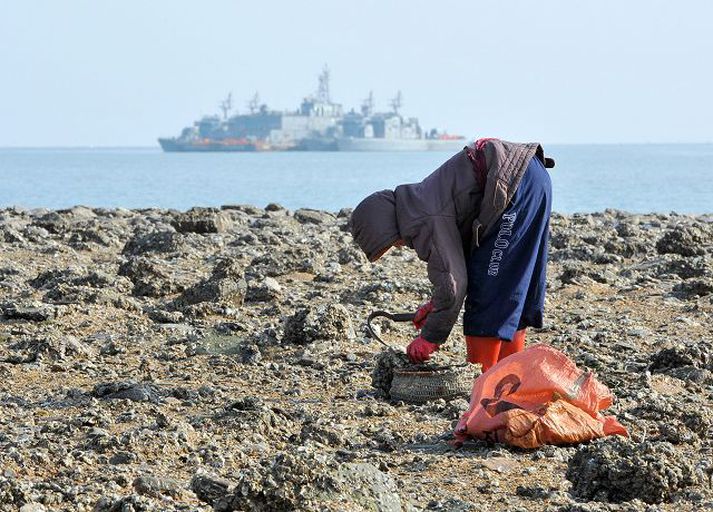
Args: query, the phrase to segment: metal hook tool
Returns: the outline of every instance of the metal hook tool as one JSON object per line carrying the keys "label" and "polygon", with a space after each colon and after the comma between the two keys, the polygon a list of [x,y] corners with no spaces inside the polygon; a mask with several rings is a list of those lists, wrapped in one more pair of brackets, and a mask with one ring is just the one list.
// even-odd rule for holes
{"label": "metal hook tool", "polygon": [[383,345],[388,348],[393,348],[382,340],[371,324],[373,319],[379,317],[384,317],[396,322],[407,322],[412,321],[415,317],[415,313],[392,313],[377,310],[372,312],[368,317],[366,322],[367,328],[371,336],[379,341]]}

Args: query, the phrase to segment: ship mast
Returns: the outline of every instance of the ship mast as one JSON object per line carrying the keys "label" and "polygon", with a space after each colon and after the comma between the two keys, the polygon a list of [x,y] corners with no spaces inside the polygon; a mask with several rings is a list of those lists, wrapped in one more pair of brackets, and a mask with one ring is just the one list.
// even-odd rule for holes
{"label": "ship mast", "polygon": [[370,116],[372,114],[374,105],[374,100],[373,91],[370,91],[368,96],[362,103],[362,115],[366,117]]}
{"label": "ship mast", "polygon": [[254,95],[248,103],[248,108],[251,114],[255,114],[258,111],[259,107],[259,100],[260,102],[259,96],[257,90]]}
{"label": "ship mast", "polygon": [[402,94],[400,90],[398,90],[396,96],[391,100],[390,104],[395,114],[399,115],[399,111],[402,105]]}
{"label": "ship mast", "polygon": [[229,93],[227,97],[224,101],[221,102],[220,107],[223,113],[223,119],[226,120],[228,116],[228,114],[232,108],[232,93]]}
{"label": "ship mast", "polygon": [[330,89],[329,85],[330,77],[330,73],[329,69],[327,65],[325,65],[322,72],[319,76],[319,83],[318,87],[317,98],[320,102],[327,103],[331,103],[330,96]]}

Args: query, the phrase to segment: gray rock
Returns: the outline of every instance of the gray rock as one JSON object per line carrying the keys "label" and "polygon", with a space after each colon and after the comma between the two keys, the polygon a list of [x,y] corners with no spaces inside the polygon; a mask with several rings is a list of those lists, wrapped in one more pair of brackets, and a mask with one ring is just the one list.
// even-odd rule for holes
{"label": "gray rock", "polygon": [[119,267],[119,275],[127,277],[133,284],[132,295],[139,297],[163,297],[183,290],[184,286],[173,279],[166,267],[165,264],[157,260],[153,260],[146,257],[139,256],[137,257],[132,257]]}
{"label": "gray rock", "polygon": [[671,347],[662,349],[651,356],[650,368],[652,372],[666,372],[672,369],[687,366],[692,366],[699,369],[706,369],[713,372],[713,342],[706,340],[692,340],[682,343],[678,343]]}
{"label": "gray rock", "polygon": [[319,340],[330,341],[334,343],[353,339],[355,335],[350,316],[345,307],[340,304],[328,304],[315,307],[311,306],[300,309],[288,319],[285,326],[284,341],[291,344],[304,345]]}
{"label": "gray rock", "polygon": [[15,305],[3,308],[3,314],[7,319],[26,320],[36,322],[40,322],[50,320],[58,317],[64,310],[60,307],[42,304],[44,305],[30,306]]}
{"label": "gray rock", "polygon": [[173,227],[180,233],[197,233],[201,234],[210,233],[221,233],[227,231],[231,225],[231,220],[229,215],[221,211],[209,208],[193,208],[183,213],[178,215],[172,222]]}
{"label": "gray rock", "polygon": [[694,278],[688,279],[678,284],[674,287],[674,291],[685,297],[699,297],[713,294],[713,278]]}
{"label": "gray rock", "polygon": [[176,305],[180,308],[201,303],[226,303],[235,306],[242,306],[247,290],[247,284],[243,277],[243,269],[232,260],[227,259],[219,262],[213,270],[212,275],[206,280],[202,281],[187,289],[176,301]]}
{"label": "gray rock", "polygon": [[273,458],[264,459],[239,473],[235,487],[232,491],[215,502],[214,509],[218,512],[238,510],[270,511],[275,510],[318,510],[323,503],[352,503],[364,510],[379,512],[401,512],[404,508],[395,483],[391,478],[369,463],[350,463],[338,465],[331,457],[302,451],[298,452],[280,452]]}
{"label": "gray rock", "polygon": [[663,442],[658,443],[652,442],[634,443],[614,437],[604,439],[580,448],[570,460],[566,476],[572,483],[572,494],[579,498],[598,501],[621,502],[638,499],[651,504],[671,501],[676,493],[699,482],[697,474],[690,458],[676,451],[671,444]]}
{"label": "gray rock", "polygon": [[136,478],[132,484],[134,489],[138,494],[156,497],[163,495],[170,496],[178,496],[181,492],[181,483],[173,479],[165,477],[159,477],[151,475],[143,475]]}
{"label": "gray rock", "polygon": [[325,224],[334,222],[336,220],[335,216],[327,212],[323,211],[305,208],[294,211],[294,218],[303,224]]}
{"label": "gray rock", "polygon": [[262,359],[262,354],[259,348],[255,343],[249,343],[240,345],[239,349],[239,353],[240,361],[244,364],[255,364],[259,363]]}
{"label": "gray rock", "polygon": [[117,498],[106,496],[102,497],[96,504],[92,512],[152,512],[159,509],[163,512],[167,512],[177,510],[164,502],[160,504],[156,503],[148,497],[131,494],[133,495]]}
{"label": "gray rock", "polygon": [[230,278],[222,279],[216,279],[212,278],[199,283],[189,288],[177,299],[177,303],[182,306],[191,305],[207,302],[221,302],[228,303],[235,306],[239,306],[243,303],[247,289],[247,284],[244,279],[235,280]]}
{"label": "gray rock", "polygon": [[186,247],[185,236],[172,230],[161,230],[163,231],[140,232],[133,236],[124,246],[122,253],[131,256],[139,256],[148,253],[178,253],[184,251]]}
{"label": "gray rock", "polygon": [[656,244],[657,251],[662,254],[670,253],[679,254],[683,256],[694,256],[706,253],[706,248],[713,247],[713,229],[709,226],[678,226],[673,229],[668,231],[660,238]]}
{"label": "gray rock", "polygon": [[229,489],[233,486],[232,482],[214,475],[199,473],[194,476],[191,481],[191,488],[199,500],[212,505],[221,498],[228,494]]}
{"label": "gray rock", "polygon": [[21,354],[24,362],[31,362],[44,359],[53,361],[57,361],[76,356],[90,356],[94,354],[94,349],[80,341],[73,336],[58,336],[24,337],[10,344],[9,348]]}
{"label": "gray rock", "polygon": [[367,510],[373,510],[379,512],[399,512],[405,509],[399,494],[396,482],[388,475],[369,463],[348,463],[340,466],[338,473],[339,483],[343,493],[347,494],[352,501]]}
{"label": "gray rock", "polygon": [[92,392],[93,396],[107,400],[122,399],[139,402],[159,402],[161,398],[161,394],[158,388],[153,384],[144,382],[140,383],[133,381],[121,381],[117,382],[100,383],[95,386]]}
{"label": "gray rock", "polygon": [[282,291],[282,288],[278,282],[273,277],[266,277],[258,282],[251,282],[247,290],[246,300],[253,302],[269,302],[279,297]]}
{"label": "gray rock", "polygon": [[28,503],[19,508],[19,512],[46,512],[47,510],[45,506],[39,503]]}
{"label": "gray rock", "polygon": [[136,462],[138,458],[135,453],[131,452],[123,451],[119,451],[109,458],[109,463],[116,465],[130,464]]}

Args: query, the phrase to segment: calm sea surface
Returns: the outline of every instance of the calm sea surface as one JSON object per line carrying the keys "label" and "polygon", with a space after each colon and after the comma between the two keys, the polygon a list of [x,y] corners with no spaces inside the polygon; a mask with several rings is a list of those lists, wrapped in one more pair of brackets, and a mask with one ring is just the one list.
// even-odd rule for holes
{"label": "calm sea surface", "polygon": [[[275,201],[289,208],[308,207],[331,210],[354,205],[370,192],[404,183],[419,181],[449,157],[451,153],[341,153],[333,152],[245,153],[163,153],[158,149],[0,149],[0,206],[10,206],[62,208],[77,205],[132,208],[153,206],[182,209],[191,207],[246,203],[262,206]],[[589,212],[612,208],[635,212],[713,213],[713,144],[693,145],[552,145],[545,148],[558,164],[551,172],[554,190],[554,210],[564,213]]]}

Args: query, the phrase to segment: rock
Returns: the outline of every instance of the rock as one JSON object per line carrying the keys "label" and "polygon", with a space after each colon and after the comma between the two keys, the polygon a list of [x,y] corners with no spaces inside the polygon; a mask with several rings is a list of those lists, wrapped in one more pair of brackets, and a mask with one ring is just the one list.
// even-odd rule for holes
{"label": "rock", "polygon": [[300,208],[293,213],[296,220],[303,224],[324,224],[333,222],[337,219],[332,214],[323,211],[305,208]]}
{"label": "rock", "polygon": [[239,355],[240,361],[244,364],[251,364],[253,365],[259,363],[262,359],[262,354],[258,346],[254,343],[250,343],[241,345],[239,349]]}
{"label": "rock", "polygon": [[[115,499],[111,497],[104,496],[97,502],[92,512],[151,512],[157,509],[157,504],[147,497],[135,495],[130,495],[125,497]],[[163,511],[176,510],[172,507],[167,507],[163,502],[159,508]]]}
{"label": "rock", "polygon": [[138,257],[132,257],[120,266],[119,271],[119,275],[127,277],[133,284],[133,288],[132,295],[139,297],[161,297],[179,292],[185,288],[174,280],[161,262],[144,257]]}
{"label": "rock", "polygon": [[257,283],[251,282],[247,290],[246,300],[253,302],[268,302],[278,298],[282,291],[282,288],[278,282],[273,277],[266,277]]}
{"label": "rock", "polygon": [[63,285],[75,287],[104,288],[111,287],[116,287],[120,291],[126,291],[121,282],[117,282],[114,276],[100,270],[91,270],[89,271],[85,268],[71,268],[48,270],[40,273],[33,279],[29,281],[30,285],[40,290],[51,290]]}
{"label": "rock", "polygon": [[713,274],[713,262],[710,257],[676,257],[665,261],[664,269],[662,268],[661,274],[668,273],[676,274],[683,279],[696,278],[704,278]]}
{"label": "rock", "polygon": [[108,233],[99,228],[88,227],[84,229],[74,229],[68,241],[68,245],[79,250],[85,250],[89,251],[93,250],[92,243],[106,248],[119,243],[116,237],[113,233]]}
{"label": "rock", "polygon": [[690,342],[678,343],[671,347],[659,350],[651,357],[650,370],[653,372],[665,372],[669,370],[686,366],[692,366],[699,369],[706,369],[713,372],[713,342],[706,340],[691,340]]}
{"label": "rock", "polygon": [[122,399],[139,402],[151,402],[158,403],[161,399],[161,394],[158,388],[154,385],[150,383],[140,383],[133,381],[119,381],[115,382],[101,383],[96,385],[92,392],[93,396],[107,400]]}
{"label": "rock", "polygon": [[140,256],[149,253],[178,253],[182,252],[186,249],[185,236],[173,230],[162,230],[160,231],[140,232],[134,235],[123,247],[122,253],[131,256]]}
{"label": "rock", "polygon": [[260,208],[253,205],[245,204],[232,204],[228,205],[222,205],[220,209],[229,211],[231,210],[238,211],[253,217],[257,217],[261,216],[264,212],[264,210]]}
{"label": "rock", "polygon": [[224,212],[210,208],[193,208],[178,215],[172,222],[173,227],[180,233],[197,233],[201,234],[212,233],[221,233],[227,231],[231,225],[231,218]]}
{"label": "rock", "polygon": [[685,393],[685,389],[681,387],[680,392],[667,396],[652,392],[638,394],[635,407],[625,411],[637,418],[637,427],[646,429],[649,439],[666,441],[675,444],[695,445],[707,439],[713,427],[713,410],[704,403],[696,401],[694,396]]}
{"label": "rock", "polygon": [[637,499],[652,504],[671,501],[676,494],[698,482],[695,470],[690,458],[677,452],[671,444],[663,442],[656,443],[652,442],[634,443],[614,437],[608,438],[580,447],[569,462],[566,476],[572,483],[572,495],[585,500],[605,501],[617,503]]}
{"label": "rock", "polygon": [[176,480],[165,477],[158,477],[150,475],[143,475],[136,478],[132,484],[134,489],[138,494],[156,497],[163,495],[170,496],[176,496],[180,494],[182,485]]}
{"label": "rock", "polygon": [[28,503],[19,508],[19,512],[46,512],[46,509],[47,510],[45,506],[39,503]]}
{"label": "rock", "polygon": [[678,343],[672,347],[663,349],[655,353],[651,358],[649,369],[654,373],[661,373],[684,380],[700,383],[713,383],[713,343],[707,340],[698,340],[685,343]]}
{"label": "rock", "polygon": [[575,284],[580,285],[587,282],[585,280],[592,280],[601,283],[605,283],[613,281],[616,277],[611,274],[581,263],[569,263],[564,265],[563,271],[560,277],[560,281],[564,284]]}
{"label": "rock", "polygon": [[135,453],[125,451],[121,451],[114,454],[109,460],[110,464],[118,465],[135,463],[138,459]]}
{"label": "rock", "polygon": [[191,488],[199,500],[212,505],[221,498],[225,496],[233,485],[231,481],[209,474],[199,473],[194,476],[191,481]]}
{"label": "rock", "polygon": [[315,307],[311,306],[300,309],[286,321],[283,342],[304,345],[319,340],[329,341],[333,343],[353,339],[355,335],[349,314],[345,307],[340,304],[328,304]]}
{"label": "rock", "polygon": [[189,288],[181,295],[177,301],[181,306],[197,304],[207,302],[218,302],[227,303],[236,306],[241,306],[244,300],[247,287],[245,280],[221,279],[209,279]]}
{"label": "rock", "polygon": [[686,256],[692,256],[701,255],[706,253],[706,248],[713,246],[713,229],[709,226],[678,226],[673,229],[668,231],[660,238],[656,244],[657,251],[661,254],[671,253]]}
{"label": "rock", "polygon": [[214,510],[224,512],[236,510],[268,511],[273,510],[317,510],[320,504],[335,503],[348,503],[356,505],[362,510],[371,510],[377,512],[400,512],[404,509],[394,480],[369,463],[357,463],[337,464],[332,458],[322,455],[296,451],[279,453],[273,458],[264,459],[239,473],[235,488],[215,503]]}
{"label": "rock", "polygon": [[36,219],[34,223],[36,226],[45,230],[49,233],[56,234],[61,234],[69,230],[72,224],[71,219],[66,216],[64,216],[58,211],[53,211],[45,214]]}
{"label": "rock", "polygon": [[309,441],[316,442],[333,448],[340,447],[351,446],[354,433],[348,431],[344,428],[333,424],[330,420],[321,418],[314,421],[310,420],[303,422],[299,436],[299,440],[303,444]]}
{"label": "rock", "polygon": [[289,420],[279,415],[264,403],[260,398],[253,396],[246,396],[238,400],[229,403],[224,409],[215,414],[215,419],[227,426],[229,426],[237,431],[243,431],[250,432],[254,431],[266,434],[277,434],[280,428],[284,432],[290,424]]}
{"label": "rock", "polygon": [[376,356],[373,369],[371,375],[371,385],[387,399],[390,397],[390,391],[395,369],[407,368],[412,364],[404,352],[398,351],[391,349],[385,349]]}
{"label": "rock", "polygon": [[21,246],[26,246],[27,242],[20,232],[8,226],[2,226],[0,229],[0,240],[2,240],[8,244],[17,244]]}
{"label": "rock", "polygon": [[69,357],[84,356],[90,356],[94,354],[94,350],[73,336],[42,336],[38,337],[24,337],[10,344],[9,348],[23,355],[18,362],[33,362],[39,360],[59,361]]}
{"label": "rock", "polygon": [[58,317],[64,310],[60,307],[42,304],[35,306],[26,306],[14,305],[3,308],[3,314],[7,319],[26,320],[36,322],[40,322],[50,320]]}
{"label": "rock", "polygon": [[[209,225],[216,212],[230,223],[221,233],[178,232],[172,225],[183,213],[159,208],[132,210],[109,208],[63,210],[0,208],[0,399],[0,510],[15,511],[26,505],[41,504],[47,509],[110,512],[220,510],[221,503],[240,509],[275,510],[273,496],[288,510],[373,510],[399,497],[388,475],[397,476],[402,509],[609,512],[693,511],[711,508],[711,412],[713,294],[707,294],[713,271],[713,247],[706,240],[713,215],[633,214],[611,211],[576,216],[552,214],[546,326],[531,335],[533,342],[549,343],[598,374],[616,396],[613,410],[630,431],[633,446],[650,443],[653,450],[614,445],[605,456],[590,455],[577,472],[591,471],[589,481],[570,485],[603,498],[619,484],[642,494],[668,485],[672,504],[650,505],[636,497],[620,504],[572,497],[564,473],[578,448],[547,448],[522,452],[473,440],[454,453],[448,446],[455,423],[469,405],[465,399],[410,405],[387,401],[394,368],[415,370],[463,362],[465,346],[452,339],[424,366],[411,366],[402,353],[395,360],[379,360],[380,345],[364,331],[363,320],[372,310],[413,310],[432,293],[424,263],[406,247],[371,265],[348,233],[349,211],[292,213],[273,204],[265,209],[243,205],[203,210]],[[410,326],[376,320],[385,341],[404,346],[412,334]],[[700,484],[684,486],[682,462],[695,468]],[[473,485],[459,496],[460,468],[470,467]],[[150,479],[164,475],[181,481],[165,490]],[[207,301],[181,305],[177,299],[194,286],[195,298]],[[685,227],[699,234],[678,240],[669,233]],[[225,302],[236,282],[246,299]],[[697,235],[704,242],[697,251],[686,251]],[[238,475],[242,470],[246,494],[238,494]],[[198,222],[186,229],[215,230]],[[370,463],[362,471],[347,464]]]}
{"label": "rock", "polygon": [[236,306],[242,305],[247,291],[247,284],[243,277],[243,269],[230,260],[222,260],[214,269],[211,276],[206,280],[202,281],[187,289],[176,301],[177,307],[184,307],[201,303],[224,303]]}
{"label": "rock", "polygon": [[690,278],[678,284],[674,287],[674,291],[685,297],[699,297],[713,294],[713,278]]}
{"label": "rock", "polygon": [[341,465],[338,473],[341,492],[347,495],[351,501],[367,510],[372,510],[380,512],[399,512],[405,509],[398,492],[398,488],[395,481],[388,475],[381,471],[373,465],[368,463],[349,463]]}
{"label": "rock", "polygon": [[163,309],[153,308],[148,308],[146,311],[147,314],[152,321],[162,324],[180,324],[184,320],[184,316],[182,312],[178,311],[168,311]]}

